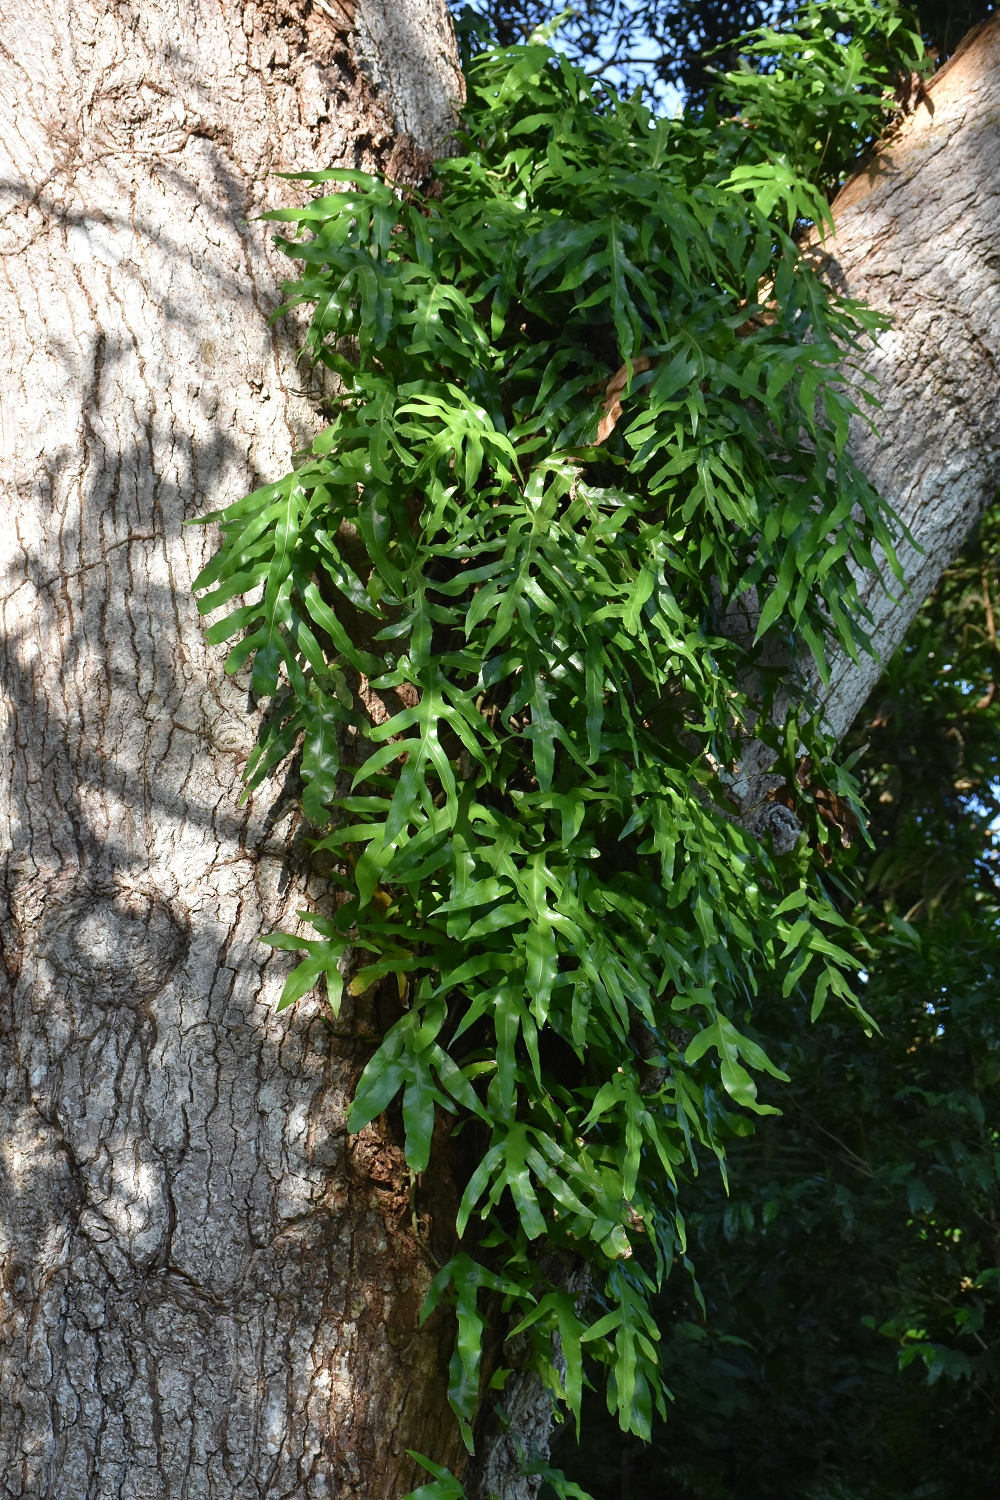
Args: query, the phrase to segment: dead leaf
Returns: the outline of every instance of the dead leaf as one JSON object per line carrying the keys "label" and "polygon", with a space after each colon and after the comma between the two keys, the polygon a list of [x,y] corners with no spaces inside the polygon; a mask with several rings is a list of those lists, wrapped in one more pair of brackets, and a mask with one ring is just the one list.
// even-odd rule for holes
{"label": "dead leaf", "polygon": [[[624,364],[607,382],[603,404],[605,413],[600,422],[597,433],[597,444],[603,443],[614,429],[622,414],[620,395],[628,383],[630,376],[628,364]],[[640,355],[631,362],[631,375],[640,374],[652,368],[652,362],[648,356]]]}

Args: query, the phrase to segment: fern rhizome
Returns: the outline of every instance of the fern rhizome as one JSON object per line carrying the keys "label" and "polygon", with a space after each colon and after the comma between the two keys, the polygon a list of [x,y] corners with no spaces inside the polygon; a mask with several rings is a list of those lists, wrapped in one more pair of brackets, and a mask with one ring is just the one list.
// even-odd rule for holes
{"label": "fern rhizome", "polygon": [[[284,251],[305,264],[285,306],[312,305],[307,353],[339,377],[331,421],[290,475],[217,514],[224,544],[196,581],[204,613],[248,597],[207,632],[214,643],[238,636],[226,670],[252,662],[252,692],[270,705],[246,776],[252,787],[300,746],[304,809],[344,888],[331,916],[308,915],[315,937],[272,934],[263,941],[306,954],[281,997],[287,1006],[320,983],[339,1014],[347,950],[366,954],[353,992],[395,975],[401,1011],[363,1072],[349,1122],[357,1131],[401,1097],[406,1159],[413,1175],[428,1168],[436,1111],[459,1116],[474,1147],[456,1228],[459,1251],[436,1274],[425,1310],[448,1298],[458,1313],[449,1395],[470,1450],[479,1395],[485,1293],[530,1340],[542,1380],[579,1421],[584,1354],[606,1369],[608,1400],[624,1428],[644,1437],[664,1399],[650,1295],[686,1246],[677,1185],[763,1110],[754,1075],[778,1074],[753,1032],[763,996],[809,992],[816,1012],[831,993],[853,1007],[851,931],[830,893],[840,832],[822,817],[823,791],[850,801],[854,784],[823,731],[809,683],[822,681],[830,642],[852,654],[869,649],[856,571],[892,554],[891,517],[845,451],[853,398],[844,383],[844,356],[877,321],[824,286],[796,237],[808,221],[823,221],[835,175],[885,119],[893,72],[915,66],[920,46],[893,7],[852,0],[836,8],[809,7],[795,32],[760,34],[752,45],[771,71],[731,75],[708,112],[667,120],[603,90],[539,38],[472,59],[458,154],[440,162],[425,193],[344,169],[303,175],[323,196],[281,213]],[[748,742],[766,739],[794,790],[801,836],[782,853],[741,826],[732,799]],[[776,726],[768,704],[797,669],[796,712]],[[755,631],[726,629],[734,601],[756,600]],[[586,1297],[559,1278],[569,1256],[590,1268]],[[369,689],[398,706],[376,723]]]}

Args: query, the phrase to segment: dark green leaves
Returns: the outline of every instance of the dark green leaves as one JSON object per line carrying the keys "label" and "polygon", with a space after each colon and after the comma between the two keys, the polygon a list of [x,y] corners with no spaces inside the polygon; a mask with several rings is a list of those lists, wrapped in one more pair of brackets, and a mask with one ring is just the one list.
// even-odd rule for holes
{"label": "dark green leaves", "polygon": [[[291,475],[220,514],[224,545],[196,582],[203,610],[230,609],[209,637],[236,641],[227,670],[252,662],[252,688],[271,705],[248,776],[255,785],[300,744],[304,807],[348,896],[316,940],[272,935],[271,945],[306,951],[282,995],[288,1005],[323,977],[336,1010],[347,945],[369,950],[350,993],[381,986],[399,1009],[361,1076],[349,1121],[356,1131],[399,1104],[406,1162],[416,1181],[430,1164],[436,1118],[458,1116],[473,1157],[456,1224],[464,1246],[439,1275],[430,1301],[452,1299],[459,1329],[449,1395],[469,1443],[479,1394],[482,1296],[516,1307],[547,1385],[579,1415],[582,1341],[609,1372],[609,1397],[624,1426],[643,1435],[664,1397],[647,1297],[685,1243],[674,1197],[684,1173],[763,1113],[753,1073],[783,1078],[749,1030],[762,985],[852,1000],[813,818],[795,853],[776,860],[733,821],[727,800],[749,737],[776,735],[748,684],[769,682],[768,651],[804,641],[821,667],[830,636],[855,652],[867,641],[854,579],[878,542],[892,550],[882,506],[843,453],[850,405],[837,362],[871,320],[828,294],[789,232],[821,200],[786,146],[755,142],[739,122],[654,121],[638,100],[615,104],[541,43],[488,54],[470,71],[463,154],[438,164],[438,196],[403,195],[365,174],[310,174],[343,188],[276,216],[291,236],[280,244],[306,267],[288,302],[313,305],[308,348],[340,378],[332,421]],[[781,743],[791,787],[802,756],[849,797],[807,704]],[[589,1261],[601,1310],[592,1322],[538,1262],[554,1249]],[[741,608],[756,609],[755,633],[731,628]],[[564,1376],[552,1352],[557,1333],[567,1354]]]}
{"label": "dark green leaves", "polygon": [[466,1490],[449,1470],[413,1450],[406,1449],[407,1453],[434,1477],[431,1483],[420,1485],[402,1500],[467,1500]]}
{"label": "dark green leaves", "polygon": [[405,1132],[405,1152],[408,1165],[415,1172],[422,1172],[429,1162],[435,1103],[454,1114],[457,1104],[488,1119],[468,1079],[436,1040],[446,1016],[445,1002],[438,996],[423,1007],[411,1011],[390,1030],[361,1077],[348,1123],[352,1131],[359,1130],[384,1111],[399,1092],[403,1092],[402,1114]]}

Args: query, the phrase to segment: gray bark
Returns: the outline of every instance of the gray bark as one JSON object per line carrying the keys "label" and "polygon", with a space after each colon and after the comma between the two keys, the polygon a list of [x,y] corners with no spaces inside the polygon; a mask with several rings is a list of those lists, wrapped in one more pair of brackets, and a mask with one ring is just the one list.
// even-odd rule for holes
{"label": "gray bark", "polygon": [[[416,1318],[431,1274],[410,1233],[409,1183],[398,1147],[376,1128],[348,1139],[344,1106],[370,1047],[332,1038],[309,1003],[290,1021],[273,1009],[288,962],[257,942],[326,896],[302,871],[293,798],[272,782],[241,809],[238,778],[258,725],[243,682],[224,679],[220,651],[207,649],[189,588],[214,539],[181,524],[282,473],[315,421],[290,334],[266,327],[287,265],[254,215],[300,192],[269,174],[338,163],[419,175],[446,132],[460,83],[444,0],[360,5],[289,0],[246,6],[207,0],[8,0],[0,17],[0,351],[3,448],[0,878],[2,882],[0,1201],[0,1496],[83,1498],[397,1496],[420,1478],[406,1445],[453,1463],[460,1455],[444,1392],[451,1331],[444,1317],[420,1331]],[[428,1235],[455,1213],[444,1182],[438,1204],[420,1202]]]}

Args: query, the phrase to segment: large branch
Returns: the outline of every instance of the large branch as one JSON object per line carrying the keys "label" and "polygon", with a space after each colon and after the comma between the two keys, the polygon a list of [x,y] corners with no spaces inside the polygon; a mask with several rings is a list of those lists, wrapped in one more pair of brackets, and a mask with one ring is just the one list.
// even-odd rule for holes
{"label": "large branch", "polygon": [[844,655],[836,659],[825,711],[835,734],[843,735],[877,679],[881,664],[901,642],[913,617],[976,524],[1000,485],[1000,17],[977,30],[932,80],[910,116],[833,203],[836,236],[825,248],[826,274],[837,288],[892,317],[892,325],[862,357],[861,370],[875,377],[882,411],[875,413],[876,432],[855,421],[851,448],[865,473],[909,529],[918,547],[903,542],[899,553],[910,592],[893,600],[870,578],[863,593],[876,622],[874,640],[879,660],[865,660],[860,669]]}
{"label": "large branch", "polygon": [[[884,568],[888,591],[875,575],[861,577],[859,591],[873,618],[873,654],[855,662],[843,650],[832,653],[830,686],[822,694],[827,725],[838,738],[845,734],[916,613],[977,523],[1000,485],[1000,23],[1000,17],[973,31],[925,89],[913,110],[839,194],[832,207],[836,233],[824,242],[815,233],[810,250],[832,287],[888,316],[893,325],[851,358],[845,371],[865,411],[864,390],[875,394],[882,408],[852,422],[850,450],[881,496],[890,503],[914,540],[901,540],[897,553],[907,582],[904,590]],[[761,740],[751,741],[731,788],[745,825],[760,836],[770,833],[777,849],[791,848],[800,829],[791,811],[771,799],[784,780],[771,772],[775,755]],[[735,635],[753,635],[756,600],[733,607],[729,625]],[[794,705],[797,690],[790,686],[775,702],[778,720]]]}

